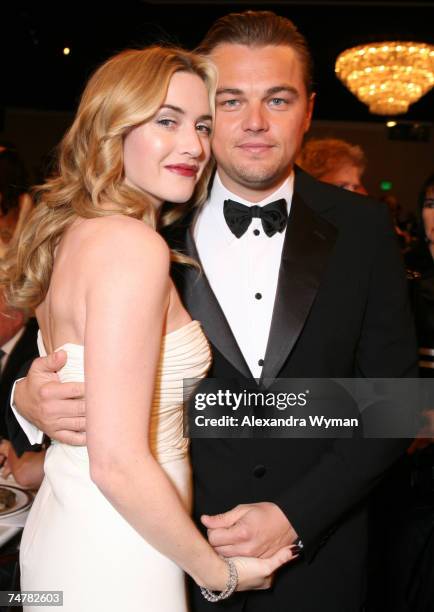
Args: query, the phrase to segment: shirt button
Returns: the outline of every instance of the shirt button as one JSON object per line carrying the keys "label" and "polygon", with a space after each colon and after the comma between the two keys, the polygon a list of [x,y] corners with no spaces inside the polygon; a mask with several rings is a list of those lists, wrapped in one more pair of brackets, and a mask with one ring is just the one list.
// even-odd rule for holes
{"label": "shirt button", "polygon": [[259,236],[260,234],[260,230],[256,229],[255,230],[254,228],[253,233],[255,236]]}
{"label": "shirt button", "polygon": [[261,366],[265,365],[264,364],[264,360],[263,359],[259,359],[258,361],[258,365]]}
{"label": "shirt button", "polygon": [[266,473],[266,469],[264,465],[258,465],[254,468],[253,473],[256,478],[262,478]]}
{"label": "shirt button", "polygon": [[258,293],[255,294],[255,298],[258,300],[262,299],[262,294],[258,292]]}

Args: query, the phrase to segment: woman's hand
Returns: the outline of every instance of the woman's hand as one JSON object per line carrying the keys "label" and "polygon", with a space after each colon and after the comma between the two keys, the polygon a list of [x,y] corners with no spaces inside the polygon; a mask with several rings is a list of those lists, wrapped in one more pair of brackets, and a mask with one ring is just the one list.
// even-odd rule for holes
{"label": "woman's hand", "polygon": [[272,584],[275,572],[283,565],[295,559],[300,555],[294,552],[297,548],[287,546],[282,548],[270,557],[266,559],[250,557],[231,557],[234,562],[238,573],[238,580],[237,591],[254,590],[262,590],[270,588]]}

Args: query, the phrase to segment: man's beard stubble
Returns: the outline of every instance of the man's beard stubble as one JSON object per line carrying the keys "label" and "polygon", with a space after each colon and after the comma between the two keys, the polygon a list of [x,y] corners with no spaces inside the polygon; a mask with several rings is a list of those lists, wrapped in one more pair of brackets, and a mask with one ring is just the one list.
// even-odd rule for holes
{"label": "man's beard stubble", "polygon": [[292,166],[283,170],[275,165],[271,165],[267,167],[253,167],[250,165],[239,163],[234,163],[228,168],[222,167],[226,174],[235,182],[245,187],[261,191],[267,189],[277,186],[284,181],[290,173]]}

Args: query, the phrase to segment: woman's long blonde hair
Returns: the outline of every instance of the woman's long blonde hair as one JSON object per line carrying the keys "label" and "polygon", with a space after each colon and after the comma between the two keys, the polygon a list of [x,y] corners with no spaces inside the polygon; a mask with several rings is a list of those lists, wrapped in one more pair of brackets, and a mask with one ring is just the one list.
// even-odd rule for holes
{"label": "woman's long blonde hair", "polygon": [[[35,189],[36,208],[0,266],[0,284],[4,287],[9,304],[19,308],[33,309],[43,301],[47,292],[53,268],[55,249],[65,231],[77,217],[91,218],[119,213],[143,220],[154,228],[172,223],[184,215],[188,208],[202,203],[206,197],[208,182],[212,168],[210,162],[203,173],[189,202],[170,207],[158,221],[156,211],[143,192],[125,185],[123,163],[123,140],[130,130],[153,117],[165,100],[170,80],[174,73],[181,71],[196,74],[203,80],[209,92],[210,103],[213,110],[216,79],[214,66],[205,58],[178,48],[154,46],[139,50],[126,50],[108,60],[91,77],[85,89],[74,121],[59,146],[58,167],[54,176]],[[172,258],[183,260],[175,253]]]}

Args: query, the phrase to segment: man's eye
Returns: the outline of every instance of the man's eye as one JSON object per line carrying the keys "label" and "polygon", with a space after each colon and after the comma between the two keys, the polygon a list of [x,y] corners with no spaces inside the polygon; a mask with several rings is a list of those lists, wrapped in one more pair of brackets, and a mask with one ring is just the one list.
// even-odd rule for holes
{"label": "man's eye", "polygon": [[230,100],[225,100],[221,102],[221,105],[227,107],[235,107],[239,104],[239,100],[235,99],[228,99]]}
{"label": "man's eye", "polygon": [[283,98],[275,97],[271,99],[270,102],[273,106],[282,106],[286,104],[288,104],[288,100]]}

